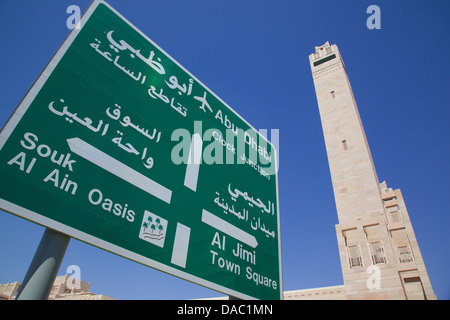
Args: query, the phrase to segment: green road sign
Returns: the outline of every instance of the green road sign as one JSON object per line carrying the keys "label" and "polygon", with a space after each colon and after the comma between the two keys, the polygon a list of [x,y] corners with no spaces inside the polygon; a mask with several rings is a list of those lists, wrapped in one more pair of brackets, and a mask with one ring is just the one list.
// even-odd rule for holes
{"label": "green road sign", "polygon": [[81,19],[81,28],[73,30],[22,101],[2,131],[0,137],[0,207],[4,210],[127,258],[224,293],[244,299],[281,299],[282,294],[278,185],[276,170],[276,150],[266,139],[198,80],[107,4],[96,0]]}

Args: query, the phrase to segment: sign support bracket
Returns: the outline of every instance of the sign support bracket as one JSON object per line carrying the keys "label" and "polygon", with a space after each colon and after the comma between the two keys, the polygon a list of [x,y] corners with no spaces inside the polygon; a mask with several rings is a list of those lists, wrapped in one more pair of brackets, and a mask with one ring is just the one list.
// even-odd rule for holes
{"label": "sign support bracket", "polygon": [[22,285],[15,300],[47,300],[56,277],[71,237],[48,228],[46,228],[29,268],[26,274]]}

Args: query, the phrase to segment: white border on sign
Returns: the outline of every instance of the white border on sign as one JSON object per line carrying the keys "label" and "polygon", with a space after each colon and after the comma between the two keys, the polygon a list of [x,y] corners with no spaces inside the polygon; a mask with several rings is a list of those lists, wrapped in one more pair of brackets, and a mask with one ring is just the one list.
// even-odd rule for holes
{"label": "white border on sign", "polygon": [[[90,17],[99,4],[105,5],[125,22],[193,78],[230,110],[234,113],[270,145],[274,156],[275,168],[278,168],[278,160],[277,151],[274,145],[265,137],[243,118],[232,108],[161,48],[107,3],[102,0],[93,0],[92,2],[78,23],[82,26],[79,30],[75,26],[53,56],[42,72],[34,82],[0,132],[0,151],[24,114],[55,68]],[[8,212],[49,228],[56,230],[69,236],[131,260],[186,280],[229,295],[243,299],[255,300],[256,298],[192,275],[130,251],[51,219],[0,198],[0,208]],[[280,300],[284,299],[283,298],[282,265],[281,254],[281,245],[278,174],[275,172],[276,184],[277,212],[279,261],[279,273],[280,277],[278,280],[280,291]]]}

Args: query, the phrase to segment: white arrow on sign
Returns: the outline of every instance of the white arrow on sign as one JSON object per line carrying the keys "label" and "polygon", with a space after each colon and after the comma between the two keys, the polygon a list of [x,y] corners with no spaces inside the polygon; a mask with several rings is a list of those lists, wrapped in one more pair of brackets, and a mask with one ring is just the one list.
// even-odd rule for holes
{"label": "white arrow on sign", "polygon": [[258,245],[256,238],[248,233],[238,228],[226,221],[220,218],[215,215],[204,209],[203,208],[202,217],[201,221],[232,237],[254,248]]}
{"label": "white arrow on sign", "polygon": [[166,188],[154,181],[131,168],[108,155],[79,138],[72,138],[67,140],[70,150],[78,155],[129,183],[169,204],[171,200],[172,191]]}
{"label": "white arrow on sign", "polygon": [[192,139],[188,158],[188,162],[185,177],[184,185],[189,188],[195,192],[197,187],[198,178],[199,172],[199,167],[201,162],[202,150],[203,142],[200,134],[197,133],[192,136]]}

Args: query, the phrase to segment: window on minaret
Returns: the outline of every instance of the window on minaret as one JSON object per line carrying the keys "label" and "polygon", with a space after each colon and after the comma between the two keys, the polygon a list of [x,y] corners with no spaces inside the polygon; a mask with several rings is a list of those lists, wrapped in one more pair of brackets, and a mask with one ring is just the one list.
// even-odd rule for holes
{"label": "window on minaret", "polygon": [[394,205],[396,206],[393,206],[386,208],[387,214],[388,214],[389,222],[394,223],[403,221],[402,220],[402,216],[400,211],[399,210],[398,205]]}
{"label": "window on minaret", "polygon": [[334,99],[335,97],[335,91],[331,91],[330,93],[332,98]]}
{"label": "window on minaret", "polygon": [[376,225],[365,226],[364,231],[366,235],[367,242],[369,245],[373,265],[388,263],[387,262],[383,241],[380,238],[380,227],[377,223]]}
{"label": "window on minaret", "polygon": [[406,263],[411,262],[413,261],[413,257],[410,249],[409,246],[401,246],[403,247],[398,247],[399,257],[400,263]]}
{"label": "window on minaret", "polygon": [[356,245],[350,245],[348,246],[348,250],[349,262],[350,268],[361,267],[363,266],[362,261],[362,259],[359,248],[359,245],[355,244]]}
{"label": "window on minaret", "polygon": [[342,144],[345,151],[346,150],[348,149],[346,140],[342,140]]}
{"label": "window on minaret", "polygon": [[398,229],[390,231],[392,238],[397,246],[398,254],[399,259],[400,263],[406,263],[414,261],[413,255],[409,242],[408,236],[405,229],[403,227],[402,229]]}
{"label": "window on minaret", "polygon": [[383,243],[380,241],[375,241],[370,243],[370,247],[372,256],[372,260],[374,265],[387,263]]}

